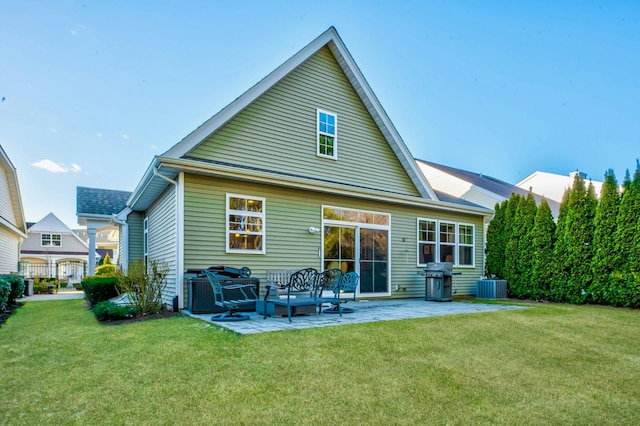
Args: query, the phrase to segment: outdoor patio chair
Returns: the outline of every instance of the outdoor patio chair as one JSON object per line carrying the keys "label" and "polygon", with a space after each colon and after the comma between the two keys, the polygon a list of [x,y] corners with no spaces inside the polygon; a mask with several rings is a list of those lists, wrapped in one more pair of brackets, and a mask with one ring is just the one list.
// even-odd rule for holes
{"label": "outdoor patio chair", "polygon": [[[268,314],[267,304],[271,304],[275,306],[286,306],[289,321],[290,323],[298,308],[307,307],[317,307],[321,303],[317,296],[317,290],[319,275],[316,269],[312,268],[307,268],[292,273],[287,283],[282,286],[271,285],[267,285],[264,300],[265,307],[264,312],[264,320]],[[286,291],[286,295],[278,296],[278,290]],[[269,298],[271,291],[277,294],[275,298]]]}
{"label": "outdoor patio chair", "polygon": [[[334,298],[333,307],[324,311],[326,313],[338,313],[341,317],[343,313],[352,313],[354,309],[342,307],[342,304],[350,300],[356,301],[356,290],[359,283],[359,275],[355,272],[349,272],[345,274],[341,274],[339,281],[334,294]],[[352,293],[353,297],[348,299],[340,296],[346,293]]]}
{"label": "outdoor patio chair", "polygon": [[211,317],[211,321],[238,321],[251,319],[248,314],[240,314],[236,311],[243,305],[256,302],[258,298],[256,291],[256,285],[251,283],[235,284],[223,284],[224,278],[210,271],[206,270],[204,272],[211,284],[214,295],[214,302],[216,305],[226,309],[224,313],[215,315]]}

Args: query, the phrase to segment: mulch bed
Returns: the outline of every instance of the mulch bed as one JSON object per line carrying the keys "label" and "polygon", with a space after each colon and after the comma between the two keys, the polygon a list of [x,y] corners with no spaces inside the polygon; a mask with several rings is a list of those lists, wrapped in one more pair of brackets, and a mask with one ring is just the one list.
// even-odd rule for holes
{"label": "mulch bed", "polygon": [[23,304],[22,302],[16,302],[16,303],[10,306],[8,306],[6,310],[2,311],[0,311],[0,328],[4,324],[15,311],[20,308]]}
{"label": "mulch bed", "polygon": [[168,318],[181,315],[180,313],[171,311],[171,310],[164,309],[160,312],[155,314],[141,316],[137,316],[132,318],[120,320],[113,320],[101,321],[102,324],[109,325],[117,325],[126,324],[144,321],[157,319]]}

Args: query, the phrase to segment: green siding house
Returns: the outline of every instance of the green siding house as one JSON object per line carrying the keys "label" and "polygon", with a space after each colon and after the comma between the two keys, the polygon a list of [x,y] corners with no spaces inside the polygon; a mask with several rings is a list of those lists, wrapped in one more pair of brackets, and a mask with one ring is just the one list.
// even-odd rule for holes
{"label": "green siding house", "polygon": [[453,261],[458,274],[453,281],[458,294],[472,294],[483,269],[483,219],[493,211],[433,191],[337,33],[332,27],[162,155],[154,158],[117,219],[126,235],[120,238],[127,256],[123,263],[137,259],[153,259],[168,263],[171,270],[164,300],[168,305],[177,294],[181,309],[187,299],[185,271],[219,265],[251,268],[253,277],[264,279],[267,270],[314,267],[320,270],[331,267],[360,273],[359,299],[425,297],[424,280],[419,274],[427,261]]}

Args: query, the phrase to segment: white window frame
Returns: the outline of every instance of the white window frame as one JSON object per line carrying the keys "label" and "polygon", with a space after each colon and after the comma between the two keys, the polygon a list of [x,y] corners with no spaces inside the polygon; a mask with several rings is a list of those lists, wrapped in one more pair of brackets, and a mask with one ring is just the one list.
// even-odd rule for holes
{"label": "white window frame", "polygon": [[[470,267],[475,266],[475,227],[473,224],[465,223],[457,223],[456,238],[458,243],[456,250],[456,254],[458,261],[459,266],[464,267]],[[465,264],[460,266],[460,250],[464,247],[471,247],[471,265]],[[466,243],[462,243],[460,236],[461,236],[460,229],[463,226],[471,228],[471,233],[472,243],[470,244]]]}
{"label": "white window frame", "polygon": [[[61,235],[62,234],[48,233],[44,233],[42,234],[41,235],[41,246],[44,247],[61,247],[62,240]],[[57,241],[57,245],[53,243]],[[58,237],[54,240],[54,237]]]}
{"label": "white window frame", "polygon": [[[475,268],[476,240],[475,225],[470,223],[458,222],[447,220],[441,220],[430,218],[419,217],[416,222],[417,242],[416,252],[417,256],[417,266],[423,267],[427,264],[420,262],[420,253],[421,245],[426,244],[435,244],[435,251],[434,258],[436,262],[440,262],[441,246],[444,245],[453,246],[454,259],[453,263],[455,267],[462,268]],[[420,240],[420,226],[421,222],[435,222],[436,238],[435,243],[431,241]],[[442,242],[440,236],[440,224],[454,224],[454,243],[448,242]],[[472,244],[460,242],[460,226],[466,226],[471,227]],[[471,264],[460,264],[460,247],[470,247],[472,252],[471,255]]]}
{"label": "white window frame", "polygon": [[[226,253],[259,254],[266,254],[266,198],[262,197],[253,196],[238,194],[226,193],[225,212],[225,243]],[[230,228],[230,215],[236,215],[252,217],[261,219],[262,227],[261,231],[246,231],[236,230],[232,231]],[[261,242],[259,249],[244,249],[230,248],[230,233],[252,235],[260,236]],[[243,198],[241,199],[260,201],[262,204],[262,212],[251,212],[244,210],[234,210],[230,209],[230,198]]]}
{"label": "white window frame", "polygon": [[[336,160],[338,153],[338,118],[336,113],[330,112],[325,110],[317,109],[317,156]],[[332,133],[325,131],[321,131],[321,119],[320,121],[321,114],[325,114],[334,118],[334,132]],[[333,139],[333,155],[321,153],[321,136],[332,137]]]}

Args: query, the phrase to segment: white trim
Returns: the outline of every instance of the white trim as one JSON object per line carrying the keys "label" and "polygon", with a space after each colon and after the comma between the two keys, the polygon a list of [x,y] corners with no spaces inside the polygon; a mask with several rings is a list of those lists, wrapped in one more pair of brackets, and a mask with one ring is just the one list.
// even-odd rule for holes
{"label": "white trim", "polygon": [[185,307],[184,298],[184,218],[184,199],[185,195],[184,172],[180,172],[177,180],[177,184],[176,188],[177,192],[176,200],[177,216],[176,220],[177,224],[176,271],[176,292],[179,297],[179,308],[182,309]]}
{"label": "white trim", "polygon": [[[475,258],[477,247],[477,239],[475,233],[475,224],[444,219],[438,219],[423,217],[416,218],[416,234],[417,238],[416,255],[417,267],[425,267],[427,263],[420,263],[420,254],[419,252],[421,243],[426,242],[420,239],[420,221],[433,222],[436,224],[435,233],[436,238],[435,245],[434,262],[440,262],[440,249],[441,245],[453,246],[454,259],[453,266],[457,268],[471,269],[475,268]],[[454,243],[441,242],[440,237],[440,224],[454,224]],[[473,244],[460,244],[460,233],[459,229],[460,225],[472,227]],[[473,252],[471,258],[473,264],[467,264],[461,265],[459,262],[459,251],[460,247],[471,247]]]}
{"label": "white trim", "polygon": [[[392,265],[391,258],[392,253],[391,240],[391,220],[392,218],[390,213],[341,207],[326,205],[321,205],[321,212],[322,239],[321,244],[321,263],[324,270],[325,258],[324,252],[325,226],[328,225],[341,226],[347,228],[352,228],[355,230],[354,239],[354,266],[357,272],[361,277],[360,264],[360,235],[361,229],[387,231],[387,291],[374,293],[361,293],[361,287],[359,284],[356,295],[358,296],[362,295],[368,297],[389,297],[392,293],[391,285]],[[324,218],[324,208],[339,209],[345,211],[374,214],[388,217],[388,224],[384,225],[357,221],[351,221],[328,219]]]}
{"label": "white trim", "polygon": [[[316,155],[319,157],[327,158],[337,160],[338,154],[338,117],[336,113],[330,112],[326,110],[318,109],[316,111],[316,146],[317,150]],[[333,138],[333,155],[329,155],[321,153],[320,146],[320,140],[321,136],[325,136]],[[334,118],[334,132],[332,133],[325,131],[321,131],[320,126],[321,123],[320,118],[321,113]]]}
{"label": "white trim", "polygon": [[[40,246],[43,247],[62,247],[62,235],[61,233],[49,232],[42,232],[40,235]],[[43,244],[43,237],[46,235],[50,236],[48,237],[49,244]],[[59,244],[54,244],[54,236],[58,236],[58,240]]]}
{"label": "white trim", "polygon": [[[266,254],[266,199],[267,198],[240,194],[228,193],[226,194],[225,209],[225,247],[226,253],[235,254]],[[231,232],[229,228],[229,217],[231,214],[235,214],[243,216],[248,216],[260,218],[262,221],[262,228],[261,232],[240,231],[236,231],[237,234],[256,235],[260,235],[260,241],[261,245],[260,250],[240,249],[231,249],[229,246],[230,243],[229,236]],[[252,212],[236,210],[231,210],[229,207],[229,201],[231,197],[249,200],[256,200],[262,202],[262,212]]]}

